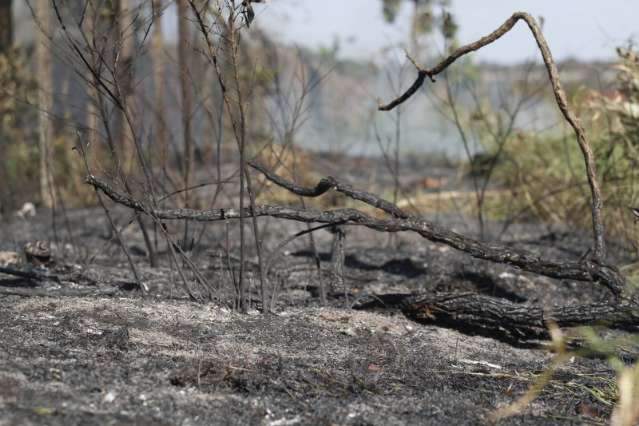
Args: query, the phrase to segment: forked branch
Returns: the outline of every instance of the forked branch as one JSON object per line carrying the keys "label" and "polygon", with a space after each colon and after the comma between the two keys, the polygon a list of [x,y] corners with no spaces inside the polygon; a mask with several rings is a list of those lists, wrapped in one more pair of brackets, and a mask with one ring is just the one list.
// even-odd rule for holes
{"label": "forked branch", "polygon": [[[115,202],[162,220],[190,219],[196,221],[218,221],[253,216],[267,216],[307,223],[346,224],[362,226],[382,232],[414,232],[431,241],[445,244],[476,258],[509,265],[534,273],[560,279],[597,282],[605,286],[616,296],[621,295],[625,285],[625,278],[613,267],[588,259],[577,262],[571,261],[564,262],[545,259],[534,253],[523,250],[516,250],[509,246],[485,243],[437,226],[429,221],[415,217],[395,217],[387,219],[376,219],[356,209],[341,209],[322,211],[275,205],[265,205],[242,209],[213,209],[207,210],[175,209],[171,210],[155,209],[116,191],[104,182],[91,175],[86,177],[86,182],[103,192]],[[382,206],[394,205],[370,193],[358,191],[331,178],[332,186],[342,188],[351,197],[386,211]],[[278,176],[276,180],[285,187],[295,187],[302,193],[313,193],[317,189],[300,187]],[[269,173],[268,178],[276,175]]]}
{"label": "forked branch", "polygon": [[532,33],[541,53],[550,81],[557,105],[566,121],[574,131],[586,165],[586,171],[592,199],[591,208],[594,245],[593,258],[599,261],[605,260],[604,228],[601,211],[603,207],[603,203],[599,186],[597,180],[594,156],[584,130],[578,119],[569,108],[566,95],[559,80],[559,74],[548,45],[535,19],[529,14],[522,12],[515,13],[498,28],[488,35],[481,38],[475,42],[462,46],[455,50],[433,68],[427,69],[417,66],[418,75],[413,84],[401,95],[387,104],[378,106],[380,111],[390,111],[410,98],[422,87],[427,77],[434,82],[434,77],[445,70],[458,59],[467,54],[478,50],[494,42],[510,31],[519,20],[525,21]]}

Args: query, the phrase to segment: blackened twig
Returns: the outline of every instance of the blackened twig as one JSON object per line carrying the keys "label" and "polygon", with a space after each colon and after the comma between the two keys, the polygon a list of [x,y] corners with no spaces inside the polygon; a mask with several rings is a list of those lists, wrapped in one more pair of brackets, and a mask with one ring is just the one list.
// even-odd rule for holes
{"label": "blackened twig", "polygon": [[36,281],[59,281],[59,277],[56,275],[43,273],[32,270],[33,271],[28,271],[20,269],[13,268],[0,266],[0,273]]}

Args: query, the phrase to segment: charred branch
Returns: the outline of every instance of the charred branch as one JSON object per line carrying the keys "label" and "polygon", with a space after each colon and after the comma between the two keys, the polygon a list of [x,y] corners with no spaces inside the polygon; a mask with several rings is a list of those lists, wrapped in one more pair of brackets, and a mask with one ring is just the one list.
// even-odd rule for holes
{"label": "charred branch", "polygon": [[100,297],[113,296],[119,293],[121,291],[117,288],[87,289],[46,289],[42,288],[0,287],[0,295],[27,297]]}
{"label": "charred branch", "polygon": [[510,31],[519,20],[525,21],[531,31],[541,53],[557,104],[566,122],[570,125],[574,132],[584,159],[592,200],[591,208],[593,227],[594,250],[593,257],[600,262],[605,258],[604,228],[601,211],[603,207],[601,192],[597,180],[594,156],[584,130],[579,120],[569,108],[567,98],[559,79],[559,74],[548,45],[535,19],[527,13],[516,12],[498,28],[487,36],[481,38],[475,42],[462,46],[455,50],[434,67],[427,69],[417,66],[418,75],[415,81],[402,95],[385,105],[379,105],[379,111],[390,111],[410,98],[421,88],[427,77],[434,82],[434,77],[444,71],[458,59],[467,54],[478,50],[494,42]]}
{"label": "charred branch", "polygon": [[332,189],[348,197],[365,203],[398,218],[407,218],[410,216],[394,204],[371,193],[353,189],[352,186],[340,182],[331,176],[323,178],[312,188],[303,187],[278,176],[266,168],[254,162],[250,162],[249,165],[264,175],[267,179],[297,195],[308,197],[317,197],[327,192]]}
{"label": "charred branch", "polygon": [[[483,242],[437,226],[429,221],[415,217],[380,219],[374,218],[356,209],[341,209],[322,211],[275,205],[264,205],[241,209],[214,209],[204,210],[182,209],[155,209],[116,191],[106,183],[91,175],[86,177],[86,182],[100,190],[115,202],[160,220],[173,220],[188,219],[201,222],[218,221],[256,216],[265,216],[307,223],[344,224],[362,226],[381,232],[414,232],[433,242],[445,244],[476,258],[513,266],[524,270],[553,278],[580,281],[597,282],[609,289],[616,296],[620,296],[625,288],[625,278],[613,267],[588,258],[578,261],[558,261],[546,259],[532,252],[514,249],[508,246]],[[372,197],[372,202],[381,201],[371,193],[360,193],[353,189],[349,190],[361,195],[360,199]]]}
{"label": "charred branch", "polygon": [[58,276],[44,272],[39,272],[35,270],[26,270],[0,266],[0,273],[34,281],[54,281],[59,282],[60,280]]}
{"label": "charred branch", "polygon": [[492,337],[500,336],[515,340],[548,339],[548,324],[553,323],[560,327],[593,326],[601,326],[613,329],[636,331],[639,327],[639,305],[632,303],[596,303],[568,306],[544,306],[514,303],[510,301],[472,293],[454,294],[424,295],[394,294],[376,296],[357,305],[355,309],[399,309],[409,318],[419,323],[443,325]]}

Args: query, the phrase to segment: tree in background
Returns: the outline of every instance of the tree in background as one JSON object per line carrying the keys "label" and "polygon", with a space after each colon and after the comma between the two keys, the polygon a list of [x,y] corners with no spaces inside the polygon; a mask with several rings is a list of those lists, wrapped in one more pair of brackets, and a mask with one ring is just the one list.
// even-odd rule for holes
{"label": "tree in background", "polygon": [[122,103],[122,107],[118,111],[115,130],[115,142],[121,145],[122,165],[127,172],[132,166],[132,161],[134,157],[135,136],[133,132],[134,123],[128,121],[136,116],[134,109],[134,58],[136,46],[136,37],[135,14],[132,0],[116,0],[117,5],[115,9],[116,17],[118,46],[116,46],[118,54],[115,59],[115,68],[118,80],[117,87],[118,96]]}
{"label": "tree in background", "polygon": [[54,195],[52,165],[52,151],[51,146],[54,136],[54,131],[50,116],[53,106],[53,94],[52,53],[50,39],[52,35],[52,7],[49,1],[36,1],[35,6],[39,29],[36,45],[37,79],[39,87],[38,94],[39,122],[39,149],[40,157],[39,166],[40,174],[39,178],[40,193],[42,204],[49,208],[54,207]]}
{"label": "tree in background", "polygon": [[[416,54],[419,49],[419,39],[421,36],[431,34],[434,30],[436,26],[440,26],[445,39],[453,39],[457,31],[457,25],[452,14],[446,10],[450,5],[450,0],[382,0],[382,9],[385,20],[390,23],[395,21],[401,9],[402,5],[406,2],[411,2],[413,7],[410,36],[412,53]],[[435,9],[439,8],[439,12]]]}
{"label": "tree in background", "polygon": [[153,66],[154,100],[154,128],[155,142],[158,147],[159,156],[156,158],[164,174],[166,173],[168,150],[168,142],[166,108],[164,94],[165,87],[164,52],[165,47],[162,22],[163,10],[162,0],[152,0],[153,27],[152,32],[151,54]]}
{"label": "tree in background", "polygon": [[[184,149],[183,158],[183,173],[185,208],[189,208],[190,204],[189,195],[189,189],[191,178],[191,174],[193,163],[193,155],[191,121],[193,106],[193,94],[189,74],[189,46],[191,21],[188,16],[189,5],[186,0],[177,0],[178,22],[178,53],[179,75],[181,98],[181,113],[183,136]],[[188,221],[185,223],[183,243],[186,247],[188,238]]]}
{"label": "tree in background", "polygon": [[[100,120],[99,101],[97,87],[97,80],[91,71],[87,69],[85,78],[87,83],[87,100],[86,109],[88,145],[95,147],[99,146],[99,136]],[[87,42],[92,46],[96,46],[97,42],[97,22],[99,19],[99,11],[94,1],[90,1],[87,5],[84,23],[87,36]],[[96,53],[92,50],[90,53],[91,65],[94,71],[98,69],[98,61]]]}
{"label": "tree in background", "polygon": [[[0,82],[4,89],[0,95],[0,112],[5,121],[7,116],[8,96],[4,92],[7,88],[9,79],[13,73],[11,71],[11,61],[8,54],[12,48],[13,42],[13,33],[12,0],[0,0]],[[0,179],[7,183],[7,173],[5,169],[6,164],[1,164],[6,161],[6,154],[8,142],[4,122],[0,127],[0,158],[4,160],[0,165]],[[11,191],[6,189],[6,183],[0,191],[0,215],[3,212]]]}
{"label": "tree in background", "polygon": [[13,45],[13,27],[12,4],[12,0],[0,0],[0,54],[6,53]]}
{"label": "tree in background", "polygon": [[[8,65],[7,57],[7,53],[12,48],[13,40],[13,31],[12,4],[12,0],[0,0],[0,56],[2,61],[2,65]],[[5,150],[6,140],[0,140],[0,157],[6,158]],[[4,112],[5,97],[4,92],[0,97],[0,101],[2,112]],[[4,189],[0,193],[4,195],[0,200],[0,213],[1,215],[3,205],[2,200],[7,198],[4,194]],[[6,182],[7,180],[4,171],[0,173],[0,177]],[[3,81],[6,73],[2,72],[2,79]],[[4,136],[3,131],[0,136]]]}

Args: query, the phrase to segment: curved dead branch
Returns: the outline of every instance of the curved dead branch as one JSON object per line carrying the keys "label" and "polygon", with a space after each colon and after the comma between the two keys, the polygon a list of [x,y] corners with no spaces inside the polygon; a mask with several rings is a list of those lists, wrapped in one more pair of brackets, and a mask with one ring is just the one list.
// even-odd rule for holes
{"label": "curved dead branch", "polygon": [[397,98],[387,104],[378,106],[380,111],[389,111],[406,101],[417,92],[424,83],[426,77],[433,81],[435,76],[441,73],[458,59],[467,54],[478,50],[494,42],[510,31],[519,20],[525,21],[532,33],[542,55],[556,101],[559,108],[566,121],[572,128],[575,134],[584,159],[592,200],[591,206],[594,246],[593,257],[601,262],[605,257],[604,228],[601,211],[603,207],[601,193],[596,176],[596,168],[593,153],[583,128],[578,119],[569,108],[566,95],[559,79],[559,74],[548,45],[535,19],[529,14],[522,12],[515,13],[498,28],[488,35],[475,42],[462,46],[454,51],[434,67],[429,69],[418,67],[418,76],[410,88]]}
{"label": "curved dead branch", "polygon": [[[505,245],[485,243],[439,227],[426,220],[414,217],[382,219],[375,218],[355,209],[339,209],[327,211],[321,211],[274,205],[265,205],[242,209],[212,209],[208,210],[176,209],[167,210],[150,208],[139,201],[117,192],[106,183],[91,175],[86,177],[86,182],[103,192],[114,201],[137,211],[162,220],[170,220],[187,219],[197,221],[218,221],[253,216],[266,216],[309,223],[341,224],[345,223],[362,226],[382,232],[414,232],[431,241],[445,244],[476,258],[509,265],[531,272],[559,279],[596,282],[605,286],[616,296],[620,296],[625,288],[625,279],[614,267],[592,260],[587,259],[577,262],[570,261],[564,262],[549,260],[529,251],[517,250]],[[356,191],[351,188],[350,191],[358,195],[360,200],[372,198],[369,205],[386,205],[373,194]],[[287,182],[280,177],[281,182]]]}
{"label": "curved dead branch", "polygon": [[323,178],[312,188],[303,187],[280,177],[263,166],[253,162],[249,162],[249,165],[257,170],[264,175],[267,179],[297,195],[308,197],[317,197],[332,189],[345,195],[350,198],[360,201],[385,212],[394,217],[401,218],[409,218],[408,214],[394,204],[375,195],[364,191],[354,190],[350,185],[342,183],[330,176]]}

